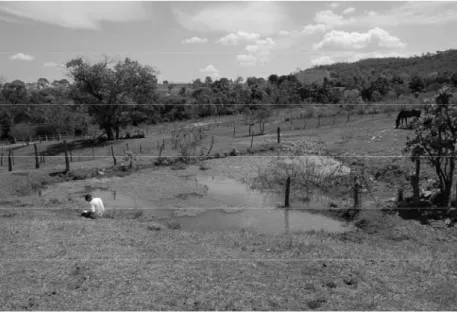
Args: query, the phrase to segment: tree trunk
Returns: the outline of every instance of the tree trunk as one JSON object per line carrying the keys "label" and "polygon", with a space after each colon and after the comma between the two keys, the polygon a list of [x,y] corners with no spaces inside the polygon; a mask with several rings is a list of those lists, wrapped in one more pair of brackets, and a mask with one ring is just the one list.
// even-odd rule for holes
{"label": "tree trunk", "polygon": [[108,140],[114,140],[114,135],[112,127],[109,125],[105,126],[104,128],[108,138]]}
{"label": "tree trunk", "polygon": [[115,129],[115,139],[118,140],[119,140],[119,136],[120,130],[119,126],[116,126]]}
{"label": "tree trunk", "polygon": [[455,167],[455,161],[453,157],[450,157],[449,160],[450,161],[448,171],[444,180],[444,200],[443,205],[448,205],[450,198],[452,190],[453,179],[453,175]]}

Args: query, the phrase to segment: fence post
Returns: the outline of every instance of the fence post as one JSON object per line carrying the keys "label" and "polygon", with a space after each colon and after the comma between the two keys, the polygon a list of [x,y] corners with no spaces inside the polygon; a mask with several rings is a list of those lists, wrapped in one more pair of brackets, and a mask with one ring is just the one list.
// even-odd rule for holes
{"label": "fence post", "polygon": [[289,231],[289,209],[290,205],[289,201],[290,195],[290,186],[291,180],[290,176],[289,176],[286,181],[285,198],[284,210],[285,222],[285,231],[288,235]]}
{"label": "fence post", "polygon": [[290,188],[291,180],[290,176],[289,176],[286,181],[285,198],[285,207],[290,207],[289,198],[290,200]]}
{"label": "fence post", "polygon": [[39,164],[38,149],[37,145],[38,144],[34,143],[35,159],[35,168],[38,169],[39,169],[40,165]]}
{"label": "fence post", "polygon": [[233,138],[237,137],[236,136],[236,125],[234,125],[233,128]]}
{"label": "fence post", "polygon": [[398,203],[403,201],[403,189],[400,187],[398,187],[397,190],[396,202]]}
{"label": "fence post", "polygon": [[209,150],[208,149],[207,155],[210,155],[210,153],[212,149],[214,142],[214,136],[212,136],[211,144]]}
{"label": "fence post", "polygon": [[62,142],[64,143],[65,155],[65,164],[66,170],[65,168],[65,173],[68,173],[70,170],[70,162],[69,158],[68,151],[67,141],[65,140]]}
{"label": "fence post", "polygon": [[12,159],[12,151],[13,150],[9,149],[8,160],[8,171],[12,171],[13,164]]}
{"label": "fence post", "polygon": [[280,144],[280,127],[278,127],[277,130],[277,143]]}
{"label": "fence post", "polygon": [[420,163],[420,159],[418,156],[415,160],[415,176],[413,179],[414,183],[413,187],[414,197],[414,201],[418,202],[419,200],[420,194],[419,185]]}
{"label": "fence post", "polygon": [[251,143],[250,147],[252,150],[254,135],[254,130],[251,135]]}
{"label": "fence post", "polygon": [[353,189],[354,193],[354,207],[352,208],[356,209],[360,207],[360,186],[359,184],[356,176],[354,176],[354,185]]}
{"label": "fence post", "polygon": [[117,163],[117,161],[115,156],[114,147],[115,146],[111,145],[111,150],[113,161],[115,167]]}

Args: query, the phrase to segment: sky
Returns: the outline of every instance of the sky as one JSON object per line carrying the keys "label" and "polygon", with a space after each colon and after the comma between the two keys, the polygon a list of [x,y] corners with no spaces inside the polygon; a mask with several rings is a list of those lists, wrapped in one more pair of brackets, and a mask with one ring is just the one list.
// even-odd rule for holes
{"label": "sky", "polygon": [[91,63],[101,61],[105,54],[117,61],[127,56],[159,71],[159,81],[188,82],[210,76],[214,79],[224,77],[235,79],[238,75],[244,78],[252,76],[266,77],[272,74],[281,75],[323,64],[346,61],[351,62],[370,57],[404,57],[457,48],[457,2],[435,1],[289,1],[135,1],[30,1],[0,1],[0,77],[9,81],[19,79],[28,82],[35,82],[42,77],[51,80],[66,78],[67,73],[64,64],[73,58],[82,57]]}

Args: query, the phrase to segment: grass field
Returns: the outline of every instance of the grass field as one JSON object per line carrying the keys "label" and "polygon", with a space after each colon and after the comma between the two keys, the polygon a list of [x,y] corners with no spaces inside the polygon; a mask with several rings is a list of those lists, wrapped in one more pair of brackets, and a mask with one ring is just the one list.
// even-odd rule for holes
{"label": "grass field", "polygon": [[[0,263],[0,306],[2,310],[429,310],[457,310],[457,232],[456,228],[439,228],[401,219],[398,215],[384,213],[379,209],[388,206],[388,199],[395,196],[396,184],[407,184],[402,173],[413,169],[413,164],[401,157],[401,150],[410,131],[394,129],[394,115],[376,114],[356,118],[347,123],[344,115],[322,118],[320,128],[316,128],[317,119],[309,119],[305,131],[303,119],[283,122],[265,124],[265,135],[253,137],[253,149],[261,152],[235,157],[216,158],[182,168],[156,167],[151,164],[158,154],[157,142],[170,138],[171,125],[152,128],[146,138],[116,142],[116,154],[121,155],[127,142],[138,154],[143,169],[133,172],[109,171],[113,165],[108,146],[97,146],[92,160],[92,148],[73,150],[73,156],[81,154],[81,161],[74,160],[70,167],[75,173],[96,172],[87,179],[74,181],[48,174],[64,169],[64,160],[61,154],[49,156],[39,169],[34,169],[34,159],[26,156],[33,156],[33,146],[15,150],[15,166],[13,172],[8,172],[4,162],[0,172],[0,225]],[[329,155],[337,155],[353,168],[362,167],[367,171],[368,190],[362,193],[362,211],[353,222],[356,230],[340,234],[313,231],[272,236],[245,230],[230,232],[204,232],[173,229],[166,226],[156,232],[151,225],[162,221],[143,212],[149,208],[145,203],[174,202],[178,206],[186,205],[186,200],[179,199],[180,195],[205,193],[190,177],[200,174],[227,176],[238,180],[251,181],[277,156],[277,149],[297,143],[322,141]],[[98,220],[82,220],[78,214],[86,204],[72,192],[87,186],[111,188],[138,199],[134,209],[115,212],[108,205],[106,217]],[[248,135],[248,126],[241,123],[233,136],[233,126],[213,126],[201,144],[208,148],[214,136],[213,153],[229,152],[234,148],[243,151],[251,147],[251,139]],[[350,205],[351,189],[342,192],[338,207]],[[433,177],[433,171],[424,165],[422,178]],[[162,156],[176,155],[168,142]],[[276,144],[276,130],[281,127],[281,145]],[[47,185],[40,196],[36,193],[43,185]],[[389,174],[395,165],[400,173]],[[282,150],[281,155],[295,153]]]}

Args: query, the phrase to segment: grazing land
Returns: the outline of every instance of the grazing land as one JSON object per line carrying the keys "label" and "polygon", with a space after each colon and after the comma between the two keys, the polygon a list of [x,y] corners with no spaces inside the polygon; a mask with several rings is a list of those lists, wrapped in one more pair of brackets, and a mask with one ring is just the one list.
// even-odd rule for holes
{"label": "grazing land", "polygon": [[[457,264],[456,255],[457,231],[455,227],[441,227],[439,222],[426,225],[414,220],[404,220],[391,210],[397,186],[404,186],[407,193],[411,193],[405,174],[414,169],[414,163],[401,155],[410,130],[394,129],[395,118],[393,114],[380,113],[356,117],[345,124],[346,116],[329,117],[316,129],[317,118],[310,119],[305,130],[303,119],[293,120],[292,125],[280,117],[265,124],[265,135],[248,136],[248,125],[240,120],[235,139],[231,123],[210,127],[194,151],[184,155],[171,148],[174,142],[170,134],[174,126],[149,128],[145,138],[114,141],[117,164],[114,168],[110,142],[95,143],[95,149],[83,142],[69,141],[73,159],[70,172],[63,174],[65,163],[61,143],[40,143],[39,148],[47,158],[36,170],[33,146],[20,147],[14,151],[15,163],[13,171],[9,172],[5,163],[1,168],[0,237],[1,241],[0,306],[5,310],[341,310],[457,310]],[[248,227],[231,231],[205,230],[185,227],[215,208],[233,208],[230,194],[216,202],[205,201],[209,195],[208,187],[198,182],[197,177],[226,177],[271,193],[284,191],[284,176],[272,176],[275,168],[320,170],[324,167],[310,160],[301,168],[280,160],[288,155],[293,160],[313,156],[318,159],[334,157],[354,172],[363,170],[365,180],[361,194],[361,209],[353,218],[344,217],[344,212],[351,210],[353,203],[352,179],[342,178],[323,195],[310,186],[307,194],[314,195],[309,206],[302,206],[303,189],[296,185],[301,182],[299,174],[292,179],[291,208],[312,207],[313,212],[341,222],[347,230],[340,232],[314,230],[292,231],[288,234],[270,235]],[[105,216],[98,220],[84,220],[78,215],[86,205],[82,195],[90,191],[103,193],[106,206]],[[123,160],[124,150],[133,150],[137,158],[132,169],[128,167],[130,159]],[[433,176],[433,170],[424,164],[421,178],[425,181]],[[211,158],[183,157],[199,155],[203,146],[206,155],[213,139]],[[177,210],[173,215],[152,213],[156,210]],[[181,225],[176,213],[189,216]],[[165,144],[159,162],[158,144]],[[277,143],[277,127],[281,127],[281,142]],[[305,177],[316,178],[314,173]],[[326,181],[322,174],[319,181]]]}

